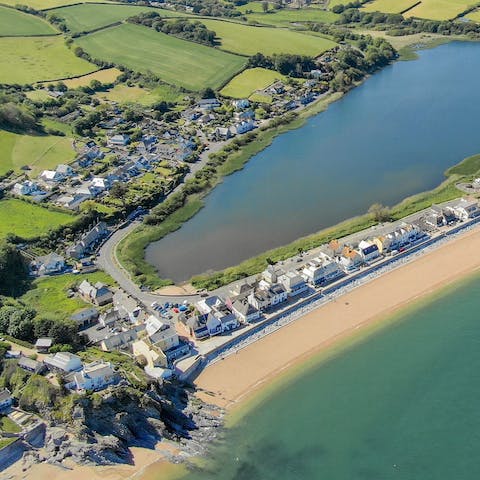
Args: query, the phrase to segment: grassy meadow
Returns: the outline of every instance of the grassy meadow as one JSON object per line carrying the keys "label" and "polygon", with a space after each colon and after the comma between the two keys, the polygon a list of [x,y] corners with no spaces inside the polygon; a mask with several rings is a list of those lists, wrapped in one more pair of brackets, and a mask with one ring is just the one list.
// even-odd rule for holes
{"label": "grassy meadow", "polygon": [[480,10],[477,10],[467,15],[468,16],[466,17],[475,22],[480,23]]}
{"label": "grassy meadow", "polygon": [[157,11],[162,16],[179,16],[180,14],[172,11],[155,9],[151,7],[140,6],[124,4],[120,5],[96,4],[87,4],[79,4],[53,10],[51,12],[64,19],[70,31],[75,32],[88,32],[126,19],[144,12],[153,11]]}
{"label": "grassy meadow", "polygon": [[177,102],[183,98],[184,94],[174,87],[169,85],[160,85],[152,90],[136,86],[129,86],[125,84],[114,85],[113,88],[105,92],[100,92],[95,95],[101,100],[115,101],[121,104],[133,103],[137,103],[145,106],[149,106],[158,101]]}
{"label": "grassy meadow", "polygon": [[208,20],[202,19],[202,23],[209,29],[215,31],[220,42],[220,48],[227,51],[245,55],[253,55],[260,52],[266,55],[271,55],[277,53],[287,53],[313,56],[318,55],[327,50],[334,47],[336,43],[330,40],[301,33],[285,29],[265,27],[258,27],[235,23],[216,20]]}
{"label": "grassy meadow", "polygon": [[35,309],[38,317],[61,319],[67,318],[72,314],[81,309],[92,305],[85,302],[78,297],[68,298],[67,293],[70,288],[86,279],[93,283],[100,282],[110,285],[114,285],[114,282],[110,276],[100,271],[87,274],[67,274],[59,276],[55,276],[38,279],[33,282],[32,288],[21,297],[19,300]]}
{"label": "grassy meadow", "polygon": [[369,12],[376,11],[388,13],[398,13],[405,12],[417,3],[418,3],[418,0],[374,0],[373,2],[369,2],[364,5],[363,9]]}
{"label": "grassy meadow", "polygon": [[38,17],[18,11],[12,8],[5,7],[0,5],[0,36],[16,36],[39,35],[52,35],[58,33],[50,24]]}
{"label": "grassy meadow", "polygon": [[246,59],[239,56],[228,54],[217,49],[190,42],[140,26],[129,24],[124,24],[120,26],[103,30],[78,38],[75,42],[94,57],[114,62],[140,72],[150,71],[162,78],[165,82],[192,90],[199,90],[206,87],[218,88],[244,66]]}
{"label": "grassy meadow", "polygon": [[[266,14],[261,10],[251,14],[247,14],[246,16],[249,22],[255,22],[275,26],[287,26],[292,23],[313,22],[332,23],[338,19],[339,15],[332,12],[323,10],[316,8],[288,9],[283,9],[277,10],[269,10]],[[254,3],[259,3],[261,6],[260,2],[251,2]]]}
{"label": "grassy meadow", "polygon": [[63,83],[70,89],[91,85],[90,84],[92,80],[97,80],[105,84],[113,83],[116,79],[122,72],[116,68],[109,68],[107,69],[99,70],[95,72],[75,78],[64,80]]}
{"label": "grassy meadow", "polygon": [[61,163],[67,163],[72,162],[75,156],[75,152],[72,146],[72,139],[67,137],[47,135],[24,135],[6,131],[0,130],[0,150],[3,154],[0,158],[0,176],[11,169],[19,173],[21,168],[28,165],[31,169],[28,173],[32,178],[45,169],[54,168]]}
{"label": "grassy meadow", "polygon": [[272,84],[276,81],[286,79],[283,75],[275,71],[262,68],[254,68],[245,70],[235,77],[221,90],[221,94],[233,98],[247,98],[258,90],[262,90]]}
{"label": "grassy meadow", "polygon": [[75,56],[73,52],[66,46],[63,37],[54,36],[52,37],[25,37],[20,40],[12,37],[0,38],[0,83],[11,84],[29,84],[37,82],[53,80],[86,74],[98,69],[95,65]]}
{"label": "grassy meadow", "polygon": [[75,220],[75,216],[61,212],[52,211],[40,206],[16,199],[0,200],[0,238],[5,237],[8,233],[13,233],[27,240],[47,233],[50,229],[54,229],[60,226],[71,223]]}
{"label": "grassy meadow", "polygon": [[417,6],[405,13],[405,17],[416,17],[435,20],[446,20],[454,18],[464,11],[478,3],[474,0],[422,0],[422,2]]}

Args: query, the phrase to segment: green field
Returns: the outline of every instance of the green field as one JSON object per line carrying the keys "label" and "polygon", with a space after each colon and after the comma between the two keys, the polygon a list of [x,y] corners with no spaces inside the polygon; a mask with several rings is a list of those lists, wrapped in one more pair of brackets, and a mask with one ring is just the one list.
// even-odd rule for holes
{"label": "green field", "polygon": [[81,4],[52,10],[51,12],[64,19],[70,31],[75,32],[85,32],[94,30],[124,20],[129,17],[137,15],[140,13],[150,11],[156,11],[162,16],[168,17],[181,15],[179,13],[167,10],[160,10],[149,7],[130,5],[85,4]]}
{"label": "green field", "polygon": [[254,68],[245,70],[235,77],[221,90],[221,94],[233,98],[247,98],[258,90],[262,90],[275,82],[286,78],[278,72],[262,68]]}
{"label": "green field", "polygon": [[480,10],[477,10],[467,15],[468,16],[466,17],[475,22],[480,23]]}
{"label": "green field", "polygon": [[388,13],[399,13],[404,12],[410,8],[418,2],[418,0],[374,0],[373,2],[369,2],[363,7],[365,11],[370,11],[368,12],[376,11]]}
{"label": "green field", "polygon": [[339,17],[339,15],[332,12],[323,10],[316,8],[305,8],[301,9],[289,9],[271,10],[265,14],[262,10],[258,12],[246,15],[249,22],[256,22],[276,26],[285,26],[291,23],[313,22],[328,23],[334,23]]}
{"label": "green field", "polygon": [[416,17],[435,20],[445,20],[452,19],[470,7],[477,4],[479,2],[472,0],[422,0],[422,2],[417,6],[405,13],[405,17]]}
{"label": "green field", "polygon": [[0,38],[0,83],[13,84],[28,84],[43,81],[53,80],[86,74],[98,69],[95,65],[75,56],[65,45],[63,37],[56,36],[52,37],[26,37],[21,39],[10,37]]}
{"label": "green field", "polygon": [[9,233],[13,233],[25,239],[35,238],[46,233],[51,229],[73,222],[75,218],[74,216],[66,213],[51,211],[43,207],[15,199],[0,200],[0,238],[4,237]]}
{"label": "green field", "polygon": [[277,53],[286,53],[316,56],[329,49],[334,47],[337,43],[321,37],[317,37],[281,28],[258,27],[235,23],[216,20],[208,20],[202,19],[202,23],[206,25],[208,29],[215,31],[221,42],[220,48],[232,52],[247,55],[251,55],[260,52],[266,55],[271,55]]}
{"label": "green field", "polygon": [[161,85],[152,90],[147,89],[136,86],[128,86],[124,84],[120,84],[106,92],[99,92],[96,96],[100,99],[117,102],[121,104],[132,103],[138,103],[145,106],[149,106],[158,101],[177,102],[183,98],[184,94],[170,85]]}
{"label": "green field", "polygon": [[[54,8],[72,4],[79,3],[79,0],[1,0],[2,4],[11,6],[15,7],[18,4],[27,6],[37,10],[41,10]],[[80,0],[84,3],[94,3],[99,0]],[[107,0],[101,0],[104,1],[109,1]]]}
{"label": "green field", "polygon": [[24,304],[35,309],[38,317],[61,319],[67,318],[72,314],[81,309],[90,306],[78,297],[68,298],[67,291],[76,284],[78,284],[85,279],[88,279],[91,283],[102,282],[109,285],[114,285],[113,279],[101,271],[88,274],[68,274],[57,276],[42,278],[34,281],[31,289],[23,295],[20,299]]}
{"label": "green field", "polygon": [[50,24],[36,16],[24,13],[14,9],[0,6],[0,36],[15,36],[38,35],[50,35],[58,33],[52,28]]}
{"label": "green field", "polygon": [[54,136],[48,135],[23,135],[0,130],[0,150],[3,154],[0,158],[0,176],[9,170],[20,171],[21,167],[28,166],[32,169],[28,174],[32,178],[45,169],[55,168],[58,164],[72,162],[75,156],[75,152],[72,147],[72,139],[67,137]]}
{"label": "green field", "polygon": [[125,24],[120,26],[103,30],[79,38],[75,41],[94,57],[114,62],[140,72],[150,71],[158,76],[168,83],[194,90],[199,90],[206,87],[218,88],[242,68],[247,60],[239,56],[228,54],[217,49],[182,40],[170,35],[157,32],[152,29],[131,24]]}

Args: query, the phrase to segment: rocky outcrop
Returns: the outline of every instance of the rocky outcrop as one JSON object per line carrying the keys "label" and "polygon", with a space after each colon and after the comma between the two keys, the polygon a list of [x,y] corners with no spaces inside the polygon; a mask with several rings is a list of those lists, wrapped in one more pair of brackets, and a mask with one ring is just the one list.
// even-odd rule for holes
{"label": "rocky outcrop", "polygon": [[181,453],[169,459],[178,463],[191,456],[203,453],[205,447],[216,437],[222,422],[223,412],[216,407],[204,404],[195,397],[192,392],[178,386],[170,385],[160,390],[156,386],[145,393],[130,387],[118,387],[107,391],[78,398],[75,402],[68,422],[62,424],[51,415],[43,448],[32,449],[24,455],[25,466],[38,462],[47,462],[61,466],[63,461],[68,458],[80,464],[106,465],[120,463],[132,463],[132,457],[129,447],[136,446],[152,448],[162,439],[177,441]]}

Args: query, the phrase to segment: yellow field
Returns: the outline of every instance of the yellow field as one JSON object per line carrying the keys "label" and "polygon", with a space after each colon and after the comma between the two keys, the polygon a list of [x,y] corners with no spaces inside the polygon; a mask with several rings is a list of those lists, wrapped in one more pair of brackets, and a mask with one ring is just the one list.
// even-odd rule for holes
{"label": "yellow field", "polygon": [[369,12],[376,11],[387,13],[400,13],[405,11],[410,8],[418,2],[418,0],[375,0],[366,4],[363,9],[364,10]]}
{"label": "yellow field", "polygon": [[471,13],[467,15],[468,16],[466,17],[475,22],[480,23],[480,11],[478,10],[476,11]]}
{"label": "yellow field", "polygon": [[417,6],[405,13],[405,17],[415,17],[436,20],[445,20],[452,19],[478,2],[474,0],[422,0],[422,2]]}
{"label": "yellow field", "polygon": [[222,95],[234,98],[247,98],[256,91],[264,89],[278,80],[285,80],[286,77],[275,71],[262,68],[253,68],[245,70],[231,80],[221,91]]}
{"label": "yellow field", "polygon": [[[19,4],[28,6],[37,10],[41,10],[70,5],[79,2],[79,0],[1,0],[1,3],[5,5],[12,6]],[[98,2],[98,0],[81,0],[82,3],[94,3]],[[116,1],[111,3],[117,3]],[[104,1],[109,1],[107,0],[101,0]]]}
{"label": "yellow field", "polygon": [[128,103],[137,103],[145,106],[149,106],[156,102],[163,100],[169,102],[178,102],[184,95],[178,90],[168,85],[159,85],[152,90],[139,87],[140,86],[128,86],[124,84],[114,85],[113,88],[105,92],[99,92],[95,95],[101,100],[112,101],[123,104]]}
{"label": "yellow field", "polygon": [[92,80],[97,80],[103,83],[113,83],[116,79],[122,72],[116,68],[110,68],[108,69],[100,70],[80,77],[63,81],[64,84],[70,89],[84,86],[88,86]]}

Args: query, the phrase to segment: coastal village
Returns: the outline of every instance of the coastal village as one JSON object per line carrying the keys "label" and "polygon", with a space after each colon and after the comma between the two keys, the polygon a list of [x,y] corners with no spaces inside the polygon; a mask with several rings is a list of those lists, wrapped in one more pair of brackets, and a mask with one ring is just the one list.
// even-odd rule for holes
{"label": "coastal village", "polygon": [[[187,299],[180,303],[171,303],[144,305],[119,287],[110,287],[100,282],[90,283],[87,275],[69,295],[76,296],[91,305],[71,316],[87,346],[96,348],[98,352],[120,353],[129,357],[143,369],[149,379],[161,383],[176,378],[185,379],[211,362],[224,357],[226,350],[235,351],[261,328],[301,308],[316,298],[325,297],[330,293],[414,252],[418,251],[455,232],[476,224],[480,219],[480,208],[477,200],[463,198],[440,206],[434,206],[415,215],[413,220],[380,225],[373,232],[365,231],[348,238],[335,240],[310,252],[300,252],[295,258],[267,266],[260,275],[240,281],[211,293],[205,293],[192,302]],[[129,377],[114,363],[101,359],[86,361],[78,354],[67,351],[51,352],[52,338],[36,338],[33,351],[12,342],[4,355],[27,373],[44,376],[54,385],[61,383],[67,391],[80,393],[97,392],[129,384]],[[88,257],[109,233],[105,225],[97,225],[83,245],[86,249],[71,249],[68,257],[52,254],[36,259],[32,264],[32,275],[58,275],[67,270],[70,263],[87,259],[85,267],[95,271],[94,258]],[[0,409],[18,428],[13,437],[30,438],[42,424],[41,420],[16,406],[16,400],[6,388],[0,391]]]}

